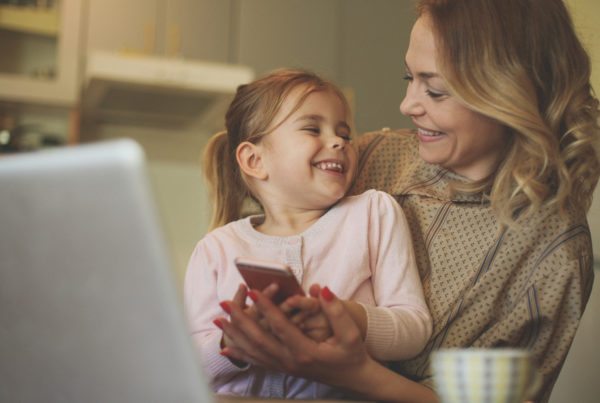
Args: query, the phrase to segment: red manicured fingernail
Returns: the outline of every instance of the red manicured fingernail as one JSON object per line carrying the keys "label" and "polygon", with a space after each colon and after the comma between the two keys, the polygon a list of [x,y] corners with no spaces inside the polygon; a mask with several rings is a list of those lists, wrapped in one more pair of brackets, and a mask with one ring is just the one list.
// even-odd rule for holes
{"label": "red manicured fingernail", "polygon": [[230,315],[231,311],[229,304],[226,302],[221,302],[220,305],[223,310]]}
{"label": "red manicured fingernail", "polygon": [[223,329],[223,325],[221,323],[218,319],[216,319],[213,321],[213,325],[214,323],[219,329]]}
{"label": "red manicured fingernail", "polygon": [[329,302],[333,300],[334,296],[327,286],[325,286],[325,287],[321,289],[321,294],[326,301]]}
{"label": "red manicured fingernail", "polygon": [[259,301],[258,300],[258,297],[254,291],[253,290],[249,290],[251,291],[248,291],[248,296],[255,302]]}

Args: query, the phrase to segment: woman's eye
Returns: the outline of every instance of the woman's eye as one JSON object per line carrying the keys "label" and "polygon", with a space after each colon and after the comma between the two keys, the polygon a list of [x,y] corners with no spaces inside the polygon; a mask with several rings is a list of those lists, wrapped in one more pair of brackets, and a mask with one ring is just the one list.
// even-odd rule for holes
{"label": "woman's eye", "polygon": [[442,97],[447,94],[437,92],[430,90],[426,90],[427,95],[434,99]]}
{"label": "woman's eye", "polygon": [[350,142],[351,140],[351,136],[349,135],[340,135],[339,137],[343,139],[347,142]]}
{"label": "woman's eye", "polygon": [[319,134],[320,132],[319,128],[313,127],[306,127],[302,129],[308,131],[309,131],[313,133]]}
{"label": "woman's eye", "polygon": [[403,77],[403,80],[410,82],[414,81],[413,80],[413,77],[411,75],[407,74]]}

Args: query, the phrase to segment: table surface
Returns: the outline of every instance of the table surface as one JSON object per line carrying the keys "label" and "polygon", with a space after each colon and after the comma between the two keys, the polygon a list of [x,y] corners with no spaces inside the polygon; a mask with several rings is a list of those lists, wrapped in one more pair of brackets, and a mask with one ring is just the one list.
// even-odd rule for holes
{"label": "table surface", "polygon": [[[280,399],[262,398],[258,398],[238,396],[229,396],[220,395],[216,396],[216,403],[242,403],[240,402],[249,403],[289,403],[291,400]],[[318,400],[314,400],[294,399],[293,402],[296,403],[308,402],[313,403],[348,403],[350,400],[328,400],[324,399]],[[366,401],[351,400],[352,402],[359,403],[372,403],[374,402]]]}

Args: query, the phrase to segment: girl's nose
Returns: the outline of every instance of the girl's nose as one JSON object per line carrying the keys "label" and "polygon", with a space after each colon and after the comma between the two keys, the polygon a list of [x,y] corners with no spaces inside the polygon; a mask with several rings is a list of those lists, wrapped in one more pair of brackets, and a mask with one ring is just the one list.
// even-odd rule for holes
{"label": "girl's nose", "polygon": [[334,136],[331,142],[332,148],[337,149],[343,150],[345,146],[346,142],[344,139],[338,136]]}

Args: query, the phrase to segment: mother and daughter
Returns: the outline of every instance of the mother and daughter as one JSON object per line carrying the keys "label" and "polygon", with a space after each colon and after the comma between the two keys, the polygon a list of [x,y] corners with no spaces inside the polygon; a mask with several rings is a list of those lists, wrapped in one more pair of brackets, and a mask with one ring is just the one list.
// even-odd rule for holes
{"label": "mother and daughter", "polygon": [[[535,401],[547,402],[586,305],[593,282],[593,259],[586,213],[600,173],[600,163],[593,144],[598,141],[598,101],[590,88],[590,61],[575,33],[563,0],[420,0],[405,60],[408,89],[399,109],[413,120],[416,130],[370,132],[353,141],[348,107],[342,93],[333,85],[307,72],[279,71],[240,88],[226,115],[227,131],[214,136],[205,153],[205,170],[215,198],[215,229],[198,243],[188,267],[185,286],[186,306],[195,340],[218,393],[308,398],[337,396],[401,402],[438,402],[431,379],[430,353],[444,347],[516,347],[530,350],[544,381]],[[247,291],[232,264],[237,254],[288,263],[310,295],[292,297],[278,307],[269,300],[278,287]],[[248,195],[261,205],[263,213],[240,219]]]}

